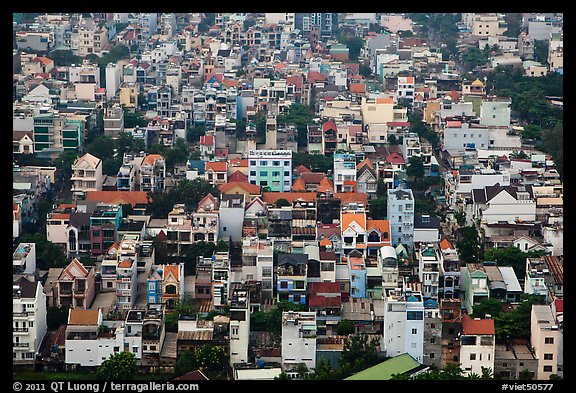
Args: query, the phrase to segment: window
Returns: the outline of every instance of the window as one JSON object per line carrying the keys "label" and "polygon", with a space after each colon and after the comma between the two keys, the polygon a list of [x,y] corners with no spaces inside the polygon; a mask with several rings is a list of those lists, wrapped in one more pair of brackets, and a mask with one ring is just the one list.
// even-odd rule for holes
{"label": "window", "polygon": [[412,334],[417,334],[417,330],[418,329],[414,328],[410,331],[412,331]]}
{"label": "window", "polygon": [[434,359],[435,357],[435,353],[430,353],[429,355],[430,359]]}
{"label": "window", "polygon": [[290,176],[290,172],[288,171],[284,171],[284,176],[286,177]]}
{"label": "window", "polygon": [[267,166],[268,162],[266,161],[260,161],[260,165],[263,166]]}
{"label": "window", "polygon": [[545,340],[545,344],[554,344],[554,338],[552,337],[546,337]]}
{"label": "window", "polygon": [[285,289],[289,288],[288,287],[288,282],[286,281],[281,281],[280,284],[280,288]]}
{"label": "window", "polygon": [[256,161],[254,160],[252,161],[250,161],[250,165],[252,166],[256,166]]}
{"label": "window", "polygon": [[256,176],[256,171],[250,171],[250,176]]}
{"label": "window", "polygon": [[472,353],[470,355],[470,360],[476,360],[476,354]]}
{"label": "window", "polygon": [[553,360],[553,354],[544,354],[544,360]]}
{"label": "window", "polygon": [[430,343],[433,344],[435,343],[435,337],[431,337],[430,339]]}
{"label": "window", "polygon": [[273,164],[271,165],[276,166],[280,166],[280,161],[273,161]]}
{"label": "window", "polygon": [[550,365],[546,365],[548,366],[544,366],[543,369],[544,372],[551,372],[553,371],[553,367]]}
{"label": "window", "polygon": [[262,177],[266,177],[268,176],[268,172],[266,171],[260,171],[260,176]]}

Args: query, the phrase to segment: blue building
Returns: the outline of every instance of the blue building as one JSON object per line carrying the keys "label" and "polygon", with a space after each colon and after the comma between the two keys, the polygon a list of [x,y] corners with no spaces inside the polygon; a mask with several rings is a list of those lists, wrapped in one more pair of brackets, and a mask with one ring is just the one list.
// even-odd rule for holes
{"label": "blue building", "polygon": [[147,280],[147,294],[148,304],[162,304],[162,291],[163,271],[161,266],[152,266],[151,271]]}

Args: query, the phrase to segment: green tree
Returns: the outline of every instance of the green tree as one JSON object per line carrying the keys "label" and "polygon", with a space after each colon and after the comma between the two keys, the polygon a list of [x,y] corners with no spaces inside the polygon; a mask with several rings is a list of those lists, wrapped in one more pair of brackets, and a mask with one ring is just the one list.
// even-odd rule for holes
{"label": "green tree", "polygon": [[370,67],[369,66],[364,64],[360,64],[359,71],[360,75],[366,79],[370,77],[372,75],[372,71]]}
{"label": "green tree", "polygon": [[38,232],[27,230],[21,234],[19,238],[18,237],[19,242],[28,243],[35,243],[36,247],[36,265],[38,269],[46,270],[52,267],[64,267],[67,263],[67,259],[62,249],[55,244],[47,240],[45,229],[36,226],[36,230],[40,230]]}
{"label": "green tree", "polygon": [[302,165],[308,168],[314,172],[320,172],[327,173],[328,171],[333,169],[333,157],[320,154],[312,154],[306,153],[298,152],[293,154],[293,168],[297,168],[298,166]]}
{"label": "green tree", "polygon": [[287,199],[283,198],[280,198],[274,202],[274,204],[276,207],[291,206],[291,204]]}
{"label": "green tree", "polygon": [[330,361],[326,359],[319,359],[317,361],[313,376],[315,380],[330,380],[337,379],[336,372],[332,367]]}
{"label": "green tree", "polygon": [[488,60],[489,52],[483,51],[474,46],[467,49],[467,51],[462,54],[461,58],[464,65],[470,69],[473,69],[479,66],[486,64]]}
{"label": "green tree", "polygon": [[397,145],[399,144],[397,139],[395,135],[393,134],[389,134],[388,137],[388,143],[391,145]]}
{"label": "green tree", "polygon": [[478,262],[481,253],[479,236],[476,227],[473,225],[460,228],[459,230],[461,238],[456,244],[460,259],[463,264],[467,263],[471,263]]}
{"label": "green tree", "polygon": [[346,319],[341,319],[336,326],[336,330],[338,335],[343,336],[353,334],[355,331],[355,326],[354,322]]}
{"label": "green tree", "polygon": [[128,109],[124,109],[124,127],[129,129],[137,126],[142,127],[146,127],[148,124],[148,120],[145,119],[142,113],[137,111],[133,112]]}
{"label": "green tree", "polygon": [[54,65],[59,67],[62,66],[69,66],[73,64],[78,64],[76,65],[82,64],[82,58],[73,54],[72,50],[54,50],[49,53],[47,57],[54,61]]}
{"label": "green tree", "polygon": [[525,252],[516,247],[511,246],[504,248],[491,248],[485,251],[483,258],[487,261],[495,261],[500,266],[509,266],[513,267],[518,279],[523,280],[525,276],[525,270],[526,258],[536,258],[549,254],[545,251],[531,251]]}
{"label": "green tree", "polygon": [[409,159],[406,172],[407,176],[411,177],[415,179],[419,178],[423,178],[425,172],[423,162],[421,157],[419,156],[413,156],[409,158]]}
{"label": "green tree", "polygon": [[498,317],[502,314],[503,310],[503,305],[501,301],[497,299],[491,298],[485,298],[479,304],[474,305],[472,317],[484,319],[487,314],[494,318]]}
{"label": "green tree", "polygon": [[350,375],[370,367],[378,363],[379,359],[376,351],[379,346],[379,340],[376,338],[369,339],[368,335],[364,334],[357,334],[355,335],[351,335],[345,340],[340,362],[342,368],[350,372]]}
{"label": "green tree", "polygon": [[96,371],[96,377],[100,380],[133,380],[138,371],[137,360],[135,354],[131,352],[120,352],[112,355],[99,366]]}
{"label": "green tree", "polygon": [[194,363],[195,367],[203,371],[209,379],[226,379],[229,363],[228,357],[224,348],[220,346],[215,346],[206,344],[197,349],[194,354]]}
{"label": "green tree", "polygon": [[189,350],[183,350],[178,356],[176,362],[174,371],[177,376],[180,376],[195,370],[195,361],[193,353]]}
{"label": "green tree", "polygon": [[386,219],[387,215],[387,197],[379,197],[375,199],[370,200],[368,208],[369,208],[370,217],[373,219],[380,219],[378,220]]}
{"label": "green tree", "polygon": [[518,373],[518,380],[533,380],[534,376],[534,373],[528,369],[524,369]]}
{"label": "green tree", "polygon": [[302,380],[305,379],[309,379],[309,370],[305,363],[300,363],[296,366],[297,378],[298,379]]}

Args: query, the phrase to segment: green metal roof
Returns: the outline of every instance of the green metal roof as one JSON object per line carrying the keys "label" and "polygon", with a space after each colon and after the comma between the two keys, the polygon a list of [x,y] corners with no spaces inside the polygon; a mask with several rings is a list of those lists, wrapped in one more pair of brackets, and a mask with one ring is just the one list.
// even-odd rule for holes
{"label": "green metal roof", "polygon": [[402,374],[421,366],[410,354],[402,354],[387,360],[379,364],[362,371],[345,379],[346,380],[390,380],[394,374]]}

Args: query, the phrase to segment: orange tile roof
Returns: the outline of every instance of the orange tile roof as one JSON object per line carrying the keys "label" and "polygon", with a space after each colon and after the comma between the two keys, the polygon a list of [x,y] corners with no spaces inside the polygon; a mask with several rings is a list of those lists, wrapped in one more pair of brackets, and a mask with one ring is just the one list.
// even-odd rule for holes
{"label": "orange tile roof", "polygon": [[364,83],[350,83],[349,86],[349,91],[352,93],[366,93],[366,84]]}
{"label": "orange tile roof", "polygon": [[118,267],[123,268],[128,268],[132,267],[133,262],[129,259],[124,259],[119,263]]}
{"label": "orange tile roof", "polygon": [[230,159],[229,164],[230,166],[235,167],[248,167],[248,159],[234,158],[232,159]]}
{"label": "orange tile roof", "polygon": [[237,182],[248,183],[248,176],[241,171],[239,170],[237,170],[231,174],[228,178],[228,182]]}
{"label": "orange tile roof", "polygon": [[148,200],[147,197],[147,193],[144,191],[86,191],[86,200],[114,204],[129,204],[133,206],[133,207],[138,204],[146,204]]}
{"label": "orange tile roof", "polygon": [[99,309],[91,310],[87,310],[79,309],[73,308],[75,309],[70,309],[69,314],[69,318],[68,325],[98,325],[99,321]]}
{"label": "orange tile roof", "polygon": [[367,165],[372,169],[374,169],[374,166],[370,159],[366,158],[362,161],[363,162],[358,163],[356,167],[357,170],[361,168],[365,165]]}
{"label": "orange tile roof", "polygon": [[465,313],[462,318],[462,333],[466,335],[495,335],[494,320],[490,319],[484,319],[476,320],[472,318]]}
{"label": "orange tile roof", "polygon": [[299,165],[296,169],[296,170],[299,174],[305,172],[311,172],[311,170],[305,166],[303,165]]}
{"label": "orange tile roof", "polygon": [[448,239],[443,239],[439,244],[441,249],[443,250],[450,249],[454,249],[454,248]]}
{"label": "orange tile roof", "polygon": [[364,193],[335,193],[334,196],[339,199],[340,199],[342,203],[354,202],[359,203],[363,203],[366,207],[368,203],[368,195]]}
{"label": "orange tile roof", "polygon": [[239,188],[247,192],[251,195],[260,195],[261,191],[261,187],[260,186],[245,182],[241,182],[235,181],[237,182],[230,182],[222,184],[218,187],[222,194],[226,194],[235,189],[235,188]]}
{"label": "orange tile roof", "polygon": [[367,231],[372,231],[370,230],[375,229],[382,233],[386,232],[390,233],[390,221],[388,220],[378,220],[368,219],[367,222]]}
{"label": "orange tile roof", "polygon": [[273,204],[279,199],[283,198],[287,200],[291,203],[300,198],[305,201],[315,201],[317,198],[317,194],[314,192],[262,192],[262,201],[268,204]]}
{"label": "orange tile roof", "polygon": [[304,181],[301,177],[299,177],[294,180],[291,191],[292,190],[294,192],[300,192],[298,191],[305,192],[306,190],[306,185]]}
{"label": "orange tile roof", "polygon": [[154,165],[155,161],[159,159],[164,159],[164,157],[159,154],[150,154],[146,156],[142,162],[142,165]]}
{"label": "orange tile roof", "polygon": [[319,186],[319,187],[323,187],[327,189],[329,189],[333,191],[334,187],[333,182],[327,177],[325,177],[320,181]]}
{"label": "orange tile roof", "polygon": [[215,141],[215,139],[213,135],[204,135],[200,136],[200,142],[199,140],[200,145],[210,146],[214,145]]}
{"label": "orange tile roof", "polygon": [[225,161],[216,161],[212,162],[206,162],[205,167],[205,171],[211,170],[217,172],[226,172],[227,170],[227,162]]}
{"label": "orange tile roof", "polygon": [[332,246],[332,242],[326,237],[324,237],[324,238],[320,240],[319,245],[322,246]]}
{"label": "orange tile roof", "polygon": [[164,278],[165,280],[169,273],[176,279],[179,279],[178,273],[179,274],[178,266],[176,265],[165,265],[164,268]]}
{"label": "orange tile roof", "polygon": [[365,230],[366,228],[366,214],[362,213],[342,213],[341,224],[342,232],[343,232],[353,223],[351,222],[355,222],[361,227]]}

